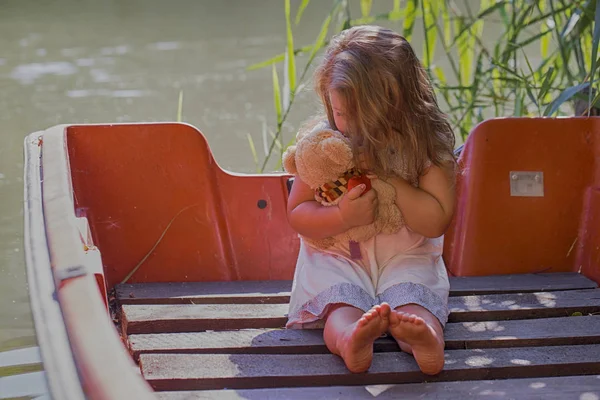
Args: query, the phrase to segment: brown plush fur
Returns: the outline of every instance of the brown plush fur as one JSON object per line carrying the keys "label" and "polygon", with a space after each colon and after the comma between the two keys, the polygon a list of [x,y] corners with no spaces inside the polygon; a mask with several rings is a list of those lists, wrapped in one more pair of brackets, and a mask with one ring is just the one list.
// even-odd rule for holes
{"label": "brown plush fur", "polygon": [[[302,130],[298,133],[296,145],[288,147],[283,156],[283,164],[286,171],[297,176],[312,189],[316,189],[324,184],[335,180],[348,170],[354,167],[353,156],[350,140],[337,131],[332,129],[325,121],[317,124],[310,130]],[[364,242],[379,233],[393,233],[398,231],[404,223],[401,213],[395,202],[396,192],[393,186],[381,179],[373,179],[371,189],[376,191],[378,196],[378,207],[376,219],[372,224],[353,228],[339,235],[319,240],[304,238],[314,245],[323,249],[333,246],[336,242],[347,243],[351,241]],[[326,206],[338,205],[341,197],[331,203],[320,202]],[[314,200],[321,201],[316,195]]]}

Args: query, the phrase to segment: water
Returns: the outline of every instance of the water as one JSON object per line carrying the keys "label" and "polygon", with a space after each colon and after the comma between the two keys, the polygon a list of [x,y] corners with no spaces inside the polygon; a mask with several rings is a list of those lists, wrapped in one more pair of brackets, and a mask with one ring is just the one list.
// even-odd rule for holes
{"label": "water", "polygon": [[[154,121],[172,121],[176,119],[179,93],[184,92],[183,120],[197,127],[205,134],[219,164],[224,168],[238,172],[255,172],[255,166],[246,135],[251,133],[261,158],[263,153],[262,132],[264,121],[272,127],[274,123],[270,69],[247,71],[246,67],[285,50],[285,26],[283,0],[178,0],[170,1],[148,0],[57,0],[37,1],[5,0],[0,4],[0,388],[0,398],[19,396],[36,397],[45,391],[41,373],[21,370],[19,375],[5,372],[8,365],[39,363],[31,312],[29,306],[23,248],[23,139],[29,133],[64,123],[100,123]],[[315,0],[307,9],[301,24],[295,31],[296,45],[306,45],[314,40],[332,2]],[[314,110],[315,100],[310,93],[299,95],[298,106],[292,113],[283,141],[288,142],[296,126]],[[391,9],[391,0],[376,5],[379,11]],[[292,10],[296,9],[300,2],[292,0]]]}

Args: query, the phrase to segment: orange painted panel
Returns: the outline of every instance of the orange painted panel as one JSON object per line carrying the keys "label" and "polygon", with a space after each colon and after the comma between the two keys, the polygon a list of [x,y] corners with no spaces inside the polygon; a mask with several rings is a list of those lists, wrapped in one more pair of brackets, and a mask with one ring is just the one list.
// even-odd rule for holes
{"label": "orange painted panel", "polygon": [[[95,243],[101,250],[108,288],[119,282],[144,258],[171,223],[163,238],[129,282],[292,279],[299,242],[286,217],[287,175],[238,175],[223,171],[215,162],[203,135],[192,126],[181,124],[72,125],[66,131],[76,207],[88,218]],[[462,171],[457,182],[459,198],[455,220],[446,235],[444,257],[450,273],[459,276],[562,271],[577,271],[582,264],[585,275],[597,278],[600,274],[595,260],[600,231],[590,219],[600,218],[600,199],[594,190],[600,181],[600,147],[598,118],[547,119],[509,118],[486,121],[475,128],[468,140],[460,160]],[[517,197],[510,194],[510,171],[538,171],[544,173],[544,197]]]}
{"label": "orange painted panel", "polygon": [[145,257],[171,223],[163,239],[128,282],[209,281],[248,279],[292,279],[299,244],[297,236],[288,224],[285,212],[287,197],[286,181],[288,176],[283,174],[252,176],[235,175],[224,172],[217,166],[202,133],[188,124],[159,124],[87,125],[72,126],[67,129],[67,141],[76,207],[88,217],[95,243],[101,250],[108,288],[119,282]]}
{"label": "orange painted panel", "polygon": [[575,268],[591,279],[600,282],[600,188],[594,187],[588,189],[585,196],[584,211],[582,214],[580,230],[578,239],[576,263]]}
{"label": "orange painted panel", "polygon": [[[227,224],[228,241],[231,245],[231,252],[235,258],[232,263],[236,266],[236,278],[242,280],[263,279],[267,280],[292,279],[299,243],[298,237],[288,224],[287,219],[287,181],[289,176],[285,175],[277,179],[268,179],[264,176],[258,176],[236,177],[235,184],[221,184],[218,189],[222,197],[222,208]],[[225,182],[232,178],[220,170],[218,170],[218,182]],[[280,201],[284,197],[286,201]]]}
{"label": "orange painted panel", "polygon": [[[507,118],[486,121],[475,128],[467,140],[460,162],[462,173],[458,183],[459,201],[453,225],[446,237],[444,257],[451,274],[459,276],[568,271],[576,270],[574,245],[578,236],[583,207],[583,193],[594,184],[595,155],[593,143],[600,132],[596,119],[577,118],[561,119],[525,118]],[[544,192],[543,197],[528,197],[510,196],[511,171],[524,171],[543,172]]]}

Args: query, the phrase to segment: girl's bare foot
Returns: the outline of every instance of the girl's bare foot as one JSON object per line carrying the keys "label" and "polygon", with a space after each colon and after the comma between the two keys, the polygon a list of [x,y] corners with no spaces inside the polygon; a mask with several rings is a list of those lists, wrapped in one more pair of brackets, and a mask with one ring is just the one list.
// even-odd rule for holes
{"label": "girl's bare foot", "polygon": [[418,365],[422,372],[429,375],[436,375],[443,369],[444,363],[444,343],[434,328],[427,324],[424,319],[416,315],[399,311],[392,310],[390,314],[390,318],[389,332],[396,340],[404,343],[410,346],[413,354]]}
{"label": "girl's bare foot", "polygon": [[389,304],[383,303],[383,304],[375,306],[367,312],[363,314],[359,320],[348,326],[344,333],[339,336],[336,346],[348,369],[352,372],[357,373],[367,371],[372,362],[373,354],[373,342],[388,330],[389,322],[389,318],[391,310]]}

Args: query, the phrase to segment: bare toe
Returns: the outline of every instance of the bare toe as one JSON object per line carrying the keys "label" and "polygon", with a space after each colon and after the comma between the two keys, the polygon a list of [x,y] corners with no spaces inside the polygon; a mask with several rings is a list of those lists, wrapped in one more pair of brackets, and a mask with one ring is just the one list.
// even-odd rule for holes
{"label": "bare toe", "polygon": [[388,330],[389,322],[389,313],[386,313],[385,307],[381,308],[376,306],[367,312],[354,324],[350,326],[347,330],[340,338],[337,346],[344,361],[348,369],[352,372],[364,372],[370,367],[373,356],[373,342]]}
{"label": "bare toe", "polygon": [[438,373],[443,369],[444,361],[444,349],[443,338],[439,338],[435,330],[427,324],[425,320],[418,316],[413,314],[409,314],[392,310],[390,316],[390,320],[389,329],[390,333],[398,342],[402,342],[410,347],[415,358],[422,372],[430,375],[434,375]]}

